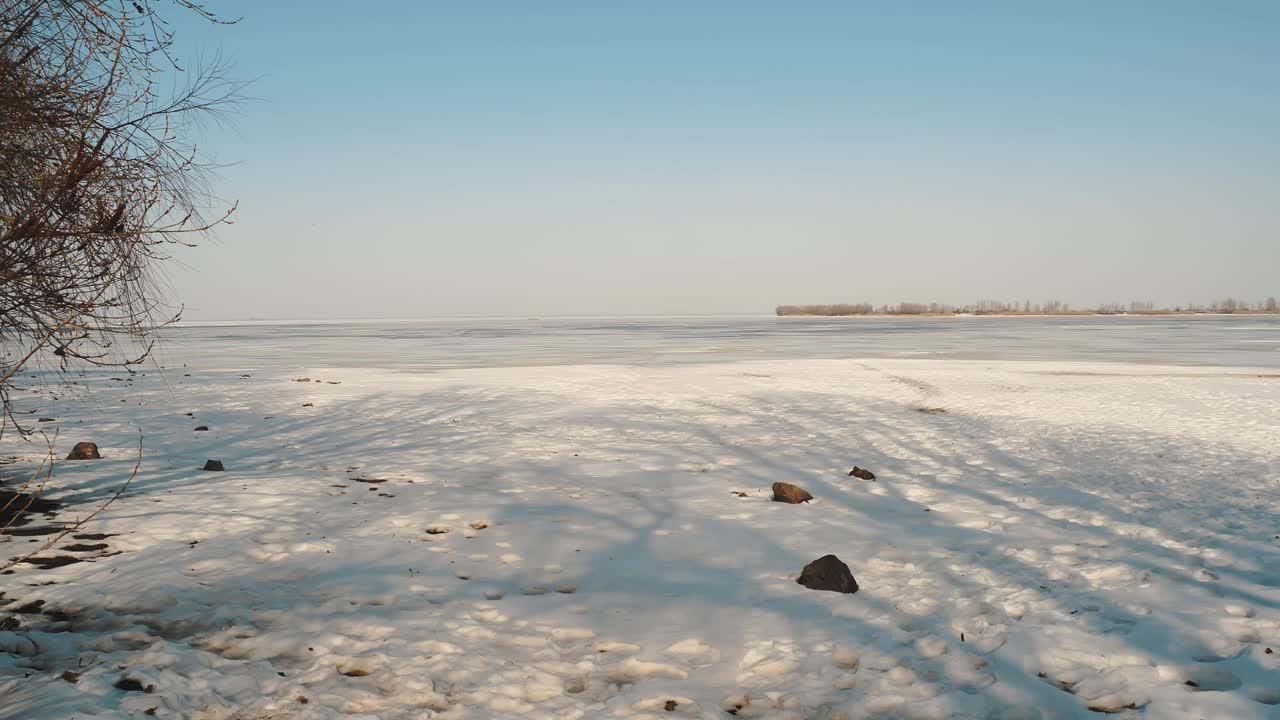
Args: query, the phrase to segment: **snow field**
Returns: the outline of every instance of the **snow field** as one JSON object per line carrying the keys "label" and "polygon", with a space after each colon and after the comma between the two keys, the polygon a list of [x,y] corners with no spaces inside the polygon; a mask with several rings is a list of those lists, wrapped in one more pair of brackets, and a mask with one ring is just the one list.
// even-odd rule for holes
{"label": "snow field", "polygon": [[[27,567],[0,579],[0,617],[14,615],[22,626],[0,633],[0,717],[9,718],[165,718],[642,718],[919,719],[1280,718],[1280,380],[1239,369],[910,360],[794,360],[662,367],[584,366],[458,370],[420,376],[383,370],[309,368],[297,374],[341,383],[303,383],[242,368],[145,375],[124,383],[91,374],[80,397],[47,400],[49,389],[34,387],[27,400],[58,420],[61,441],[95,440],[105,460],[58,464],[57,495],[70,500],[100,497],[129,472],[139,426],[145,433],[145,464],[128,495],[85,531],[108,536],[88,561],[48,570]],[[809,591],[793,581],[805,563],[831,551],[848,563],[862,588],[855,596]],[[803,506],[769,502],[769,485],[781,479],[816,496]],[[6,442],[15,470],[32,465],[38,449]],[[845,476],[854,463],[877,472],[874,483]],[[30,538],[13,536],[0,546],[15,556]],[[224,473],[199,472],[206,457],[224,461]],[[117,689],[125,676],[145,689]]]}

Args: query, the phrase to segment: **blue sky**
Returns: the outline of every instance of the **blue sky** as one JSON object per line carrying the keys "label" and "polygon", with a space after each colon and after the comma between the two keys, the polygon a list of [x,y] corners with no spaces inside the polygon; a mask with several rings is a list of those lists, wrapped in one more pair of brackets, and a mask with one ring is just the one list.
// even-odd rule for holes
{"label": "blue sky", "polygon": [[1280,2],[1123,2],[786,2],[378,2],[358,3],[272,1],[211,3],[240,24],[218,28],[178,20],[185,58],[222,52],[253,85],[233,129],[211,128],[202,149],[233,165],[222,172],[219,193],[242,203],[235,222],[212,243],[181,253],[172,279],[192,319],[768,312],[776,303],[1057,298],[1081,304],[1146,299],[1168,304],[1280,292]]}

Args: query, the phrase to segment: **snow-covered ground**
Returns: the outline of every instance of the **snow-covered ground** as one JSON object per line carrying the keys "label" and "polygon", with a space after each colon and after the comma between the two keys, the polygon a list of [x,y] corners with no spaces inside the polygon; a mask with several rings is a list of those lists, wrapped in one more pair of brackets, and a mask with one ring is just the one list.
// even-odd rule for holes
{"label": "snow-covered ground", "polygon": [[[97,441],[104,460],[58,463],[54,495],[73,502],[58,519],[82,513],[132,469],[139,427],[145,432],[144,463],[130,491],[72,542],[98,550],[44,552],[96,559],[45,571],[28,565],[0,578],[0,618],[17,617],[18,628],[0,631],[0,717],[46,720],[73,718],[487,718],[1087,718],[1099,713],[1150,719],[1280,718],[1280,376],[1273,370],[1090,364],[871,359],[473,369],[426,374],[347,368],[285,374],[209,369],[87,376],[80,398],[39,388],[19,399],[56,421],[62,454],[77,440]],[[804,564],[831,552],[847,562],[862,589],[854,595],[809,590],[794,582]],[[798,484],[817,498],[801,506],[769,501],[774,481]],[[32,467],[40,451],[9,436],[0,454],[20,456],[0,472]],[[5,557],[22,554],[32,538],[15,536],[0,544]],[[855,464],[875,471],[876,482],[846,476]],[[222,474],[197,470],[209,457],[226,463]]]}

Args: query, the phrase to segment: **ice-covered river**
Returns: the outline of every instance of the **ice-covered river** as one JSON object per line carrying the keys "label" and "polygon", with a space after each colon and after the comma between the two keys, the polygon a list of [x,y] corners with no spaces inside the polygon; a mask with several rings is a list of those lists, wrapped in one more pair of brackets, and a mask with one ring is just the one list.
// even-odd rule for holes
{"label": "ice-covered river", "polygon": [[263,369],[302,366],[394,368],[404,370],[564,364],[673,364],[742,360],[871,357],[1139,362],[1152,364],[1280,367],[1280,316],[1129,316],[881,318],[781,318],[756,316],[679,318],[433,320],[403,321],[199,323],[169,329],[160,361],[173,365],[184,363],[209,367],[211,363]]}

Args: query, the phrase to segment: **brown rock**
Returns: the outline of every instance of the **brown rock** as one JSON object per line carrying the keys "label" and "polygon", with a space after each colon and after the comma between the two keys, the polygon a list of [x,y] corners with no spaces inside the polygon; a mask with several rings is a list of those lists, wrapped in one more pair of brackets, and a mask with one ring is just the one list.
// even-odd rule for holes
{"label": "brown rock", "polygon": [[224,466],[222,462],[214,459],[208,459],[202,469],[205,471],[224,471]]}
{"label": "brown rock", "polygon": [[810,589],[832,591],[851,594],[858,591],[858,585],[848,566],[834,555],[829,554],[818,559],[805,566],[797,582]]}
{"label": "brown rock", "polygon": [[76,460],[101,459],[97,445],[91,442],[79,442],[73,448],[66,458],[68,460]]}
{"label": "brown rock", "polygon": [[773,501],[794,504],[807,502],[813,499],[813,496],[805,490],[797,486],[782,482],[776,482],[772,484]]}
{"label": "brown rock", "polygon": [[201,425],[203,426],[198,426],[194,428],[194,431],[198,432],[209,431],[209,430],[208,426]]}
{"label": "brown rock", "polygon": [[854,466],[852,470],[847,475],[855,477],[865,480],[876,480],[876,475],[869,470],[856,466]]}

